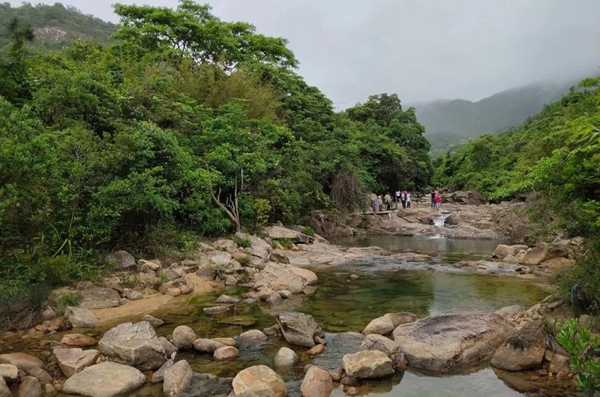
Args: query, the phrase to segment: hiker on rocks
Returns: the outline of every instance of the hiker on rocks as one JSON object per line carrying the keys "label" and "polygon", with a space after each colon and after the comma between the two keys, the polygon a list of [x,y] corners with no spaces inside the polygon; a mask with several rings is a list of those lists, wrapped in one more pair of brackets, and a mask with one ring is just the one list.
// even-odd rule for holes
{"label": "hiker on rocks", "polygon": [[437,192],[433,191],[431,193],[431,208],[434,209],[436,205],[436,199],[435,201],[436,193]]}
{"label": "hiker on rocks", "polygon": [[401,200],[403,209],[404,208],[406,208],[406,197],[407,191],[405,190],[403,190],[401,194]]}
{"label": "hiker on rocks", "polygon": [[441,206],[441,197],[436,191],[435,198],[435,209],[439,211]]}
{"label": "hiker on rocks", "polygon": [[406,208],[411,208],[411,196],[410,192],[407,192],[406,195]]}
{"label": "hiker on rocks", "polygon": [[400,201],[401,192],[399,190],[395,192],[395,208],[398,209],[398,204]]}
{"label": "hiker on rocks", "polygon": [[378,198],[378,205],[379,211],[383,211],[383,201],[381,195],[379,195]]}
{"label": "hiker on rocks", "polygon": [[378,204],[378,197],[376,196],[371,199],[371,204],[372,210],[374,214],[377,214]]}
{"label": "hiker on rocks", "polygon": [[392,198],[390,194],[389,193],[384,196],[384,201],[386,206],[386,210],[391,210],[392,200]]}

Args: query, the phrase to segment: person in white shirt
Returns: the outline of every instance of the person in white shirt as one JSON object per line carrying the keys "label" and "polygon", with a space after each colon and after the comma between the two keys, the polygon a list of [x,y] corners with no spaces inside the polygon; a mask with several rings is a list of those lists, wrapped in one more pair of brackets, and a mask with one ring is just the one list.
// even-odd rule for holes
{"label": "person in white shirt", "polygon": [[406,208],[411,208],[411,196],[410,192],[407,192],[406,195]]}

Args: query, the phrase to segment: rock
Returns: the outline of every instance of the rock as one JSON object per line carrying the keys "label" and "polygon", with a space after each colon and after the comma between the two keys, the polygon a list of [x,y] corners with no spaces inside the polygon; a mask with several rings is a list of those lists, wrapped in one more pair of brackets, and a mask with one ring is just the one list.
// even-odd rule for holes
{"label": "rock", "polygon": [[0,364],[0,377],[9,382],[13,382],[17,380],[18,376],[18,369],[15,365],[9,364]]}
{"label": "rock", "polygon": [[354,387],[350,387],[344,392],[348,395],[351,396],[355,396],[359,394],[358,390]]}
{"label": "rock", "polygon": [[173,297],[176,297],[181,295],[181,289],[179,288],[169,288],[166,290],[166,294]]}
{"label": "rock", "polygon": [[43,397],[43,391],[39,380],[32,376],[26,376],[21,382],[18,392],[17,397]]}
{"label": "rock", "polygon": [[186,284],[184,284],[179,287],[181,296],[182,295],[187,295],[193,292],[194,291],[194,287]]}
{"label": "rock", "polygon": [[142,317],[142,321],[144,321],[149,322],[151,326],[155,328],[160,326],[164,324],[164,321],[162,320],[147,314]]}
{"label": "rock", "polygon": [[440,372],[447,372],[472,366],[489,359],[495,351],[508,337],[512,331],[512,327],[502,317],[495,314],[476,313],[470,314],[463,314],[459,313],[430,317],[397,327],[393,333],[395,342],[399,345],[410,366],[417,368]]}
{"label": "rock", "polygon": [[140,259],[137,263],[138,267],[138,271],[142,272],[146,272],[150,270],[154,272],[158,271],[161,267],[161,264],[156,262],[157,261],[151,261]]}
{"label": "rock", "polygon": [[546,349],[545,336],[539,323],[531,322],[519,329],[514,331],[503,345],[497,349],[492,358],[491,363],[494,367],[510,371],[521,371],[535,369],[539,367],[543,361]]}
{"label": "rock", "polygon": [[96,360],[100,354],[100,352],[96,350],[88,350],[84,351],[79,348],[59,348],[52,351],[57,360],[58,364],[64,375],[68,378],[79,372],[85,368],[95,364]]}
{"label": "rock", "polygon": [[327,371],[316,366],[312,366],[307,372],[301,386],[302,397],[328,397],[334,389],[333,381],[330,375]]}
{"label": "rock", "polygon": [[539,265],[544,268],[555,272],[570,269],[575,263],[575,261],[567,258],[560,257],[544,261]]}
{"label": "rock", "polygon": [[61,343],[67,346],[74,347],[87,347],[96,345],[96,340],[92,337],[87,335],[81,334],[65,334],[61,340]]}
{"label": "rock", "polygon": [[559,354],[554,354],[550,363],[549,371],[553,373],[565,372],[566,373],[570,372],[570,368],[569,357]]}
{"label": "rock", "polygon": [[203,308],[203,312],[208,315],[211,315],[218,314],[230,311],[230,308],[228,307],[221,306],[217,306],[215,307]]}
{"label": "rock", "polygon": [[276,306],[282,303],[283,299],[279,293],[275,292],[273,292],[267,300],[266,298],[266,302],[271,306]]}
{"label": "rock", "polygon": [[238,357],[239,356],[239,352],[235,347],[229,346],[224,346],[215,350],[213,356],[216,360],[220,361],[233,359]]}
{"label": "rock", "polygon": [[170,281],[176,280],[183,277],[184,273],[184,269],[180,267],[174,267],[167,269],[164,273],[165,277]]}
{"label": "rock", "polygon": [[86,368],[77,374],[66,380],[61,391],[64,393],[89,397],[111,397],[121,395],[134,390],[145,384],[145,376],[138,370],[132,367],[112,362],[105,362]]}
{"label": "rock", "polygon": [[244,369],[237,374],[232,383],[233,388],[233,392],[236,397],[287,397],[287,388],[281,377],[271,369],[264,365],[258,365]]}
{"label": "rock", "polygon": [[324,352],[325,348],[326,347],[322,344],[317,344],[312,348],[310,349],[306,352],[309,356],[322,354]]}
{"label": "rock", "polygon": [[337,369],[329,372],[330,375],[334,383],[335,382],[340,382],[344,374],[344,372],[343,368],[339,368]]}
{"label": "rock", "polygon": [[230,253],[222,251],[218,251],[220,252],[214,252],[210,257],[210,262],[216,265],[220,266],[224,266],[229,265],[233,258],[232,257]]}
{"label": "rock", "polygon": [[504,263],[514,264],[518,264],[519,262],[519,261],[516,257],[512,255],[509,255],[503,258],[503,260]]}
{"label": "rock", "polygon": [[298,357],[296,353],[292,350],[286,347],[282,347],[276,354],[274,359],[274,363],[276,367],[290,367],[294,365],[298,361]]}
{"label": "rock", "polygon": [[199,338],[194,341],[193,345],[195,349],[200,352],[213,354],[217,349],[227,346],[221,343],[210,339]]}
{"label": "rock", "polygon": [[492,255],[493,258],[498,258],[502,259],[508,256],[513,256],[515,253],[515,249],[510,246],[502,244],[501,244],[497,246]]}
{"label": "rock", "polygon": [[157,274],[145,273],[140,273],[138,276],[138,284],[143,287],[151,288],[157,290],[159,289],[162,284],[161,280],[155,275]]}
{"label": "rock", "polygon": [[233,286],[237,285],[238,281],[235,277],[231,276],[227,276],[225,283],[226,286]]}
{"label": "rock", "polygon": [[181,397],[191,382],[193,375],[192,369],[187,361],[182,360],[175,363],[165,370],[164,376],[163,391],[166,397]]}
{"label": "rock", "polygon": [[316,336],[314,337],[315,343],[324,345],[325,346],[326,346],[328,342],[323,338],[319,336]]}
{"label": "rock", "polygon": [[499,315],[506,319],[512,319],[516,317],[527,310],[525,307],[518,305],[511,305],[513,306],[508,306],[495,311],[495,314]]}
{"label": "rock", "polygon": [[361,350],[377,350],[382,352],[392,360],[393,368],[395,369],[402,370],[406,369],[407,364],[403,354],[401,351],[399,346],[392,340],[384,336],[375,334],[372,334],[365,337],[361,345]]}
{"label": "rock", "polygon": [[27,371],[28,374],[36,378],[37,379],[42,383],[47,383],[52,381],[54,379],[48,373],[40,367],[33,367]]}
{"label": "rock", "polygon": [[167,357],[171,357],[173,353],[178,351],[177,347],[170,342],[169,340],[164,337],[159,337],[159,341],[164,350]]}
{"label": "rock", "polygon": [[12,394],[5,381],[4,378],[0,377],[0,397],[12,397]]}
{"label": "rock", "polygon": [[277,251],[274,251],[271,253],[270,260],[277,263],[286,264],[290,264],[290,259],[285,255],[284,254]]}
{"label": "rock", "polygon": [[541,243],[534,248],[528,251],[524,258],[522,263],[529,266],[536,266],[543,262],[554,258],[561,257],[566,257],[568,254],[563,247],[550,245],[546,243]]}
{"label": "rock", "polygon": [[270,259],[273,250],[271,246],[265,241],[255,236],[250,235],[243,233],[236,233],[235,237],[242,240],[250,240],[250,248],[246,248],[251,250],[251,255],[255,256],[261,259],[266,262]]}
{"label": "rock", "polygon": [[386,317],[380,317],[371,321],[365,328],[362,333],[366,335],[374,334],[385,335],[391,334],[395,328],[390,318]]}
{"label": "rock", "polygon": [[239,298],[226,295],[222,295],[220,296],[219,296],[215,302],[215,303],[230,304],[235,304],[239,302]]}
{"label": "rock", "polygon": [[217,275],[217,271],[216,270],[213,266],[207,265],[199,268],[199,269],[196,273],[197,276],[203,279],[211,280],[215,279]]}
{"label": "rock", "polygon": [[125,295],[126,298],[132,301],[140,300],[143,299],[143,295],[141,292],[133,290],[129,290]]}
{"label": "rock", "polygon": [[284,290],[280,291],[277,291],[277,293],[282,297],[280,298],[286,299],[290,299],[294,296],[293,295],[290,291]]}
{"label": "rock", "polygon": [[172,359],[168,359],[158,370],[153,373],[152,378],[152,383],[159,383],[164,381],[164,379],[165,373],[167,369],[174,365],[174,361]]}
{"label": "rock", "polygon": [[148,322],[143,321],[135,324],[129,323],[121,324],[109,330],[98,343],[99,350],[105,355],[112,358],[116,361],[133,366],[141,370],[154,370],[160,368],[166,360],[166,356],[165,351],[157,336],[155,331]]}
{"label": "rock", "polygon": [[264,229],[264,231],[268,237],[274,240],[285,239],[292,240],[293,243],[309,244],[313,242],[314,238],[297,231],[280,226],[272,226]]}
{"label": "rock", "polygon": [[56,389],[52,384],[49,383],[44,386],[45,392],[44,390],[45,397],[55,397],[58,395],[58,391]]}
{"label": "rock", "polygon": [[23,353],[8,353],[0,355],[0,364],[8,364],[16,366],[19,370],[26,371],[36,367],[42,367],[43,363],[36,357]]}
{"label": "rock", "polygon": [[417,316],[415,314],[407,312],[399,312],[395,313],[389,313],[382,316],[391,320],[394,327],[395,328],[401,325],[411,323],[417,320]]}
{"label": "rock", "polygon": [[194,348],[194,342],[197,338],[195,332],[188,326],[183,325],[175,328],[173,332],[172,339],[174,345],[180,350],[188,350]]}
{"label": "rock", "polygon": [[117,251],[109,254],[105,257],[105,261],[110,264],[114,265],[116,269],[121,270],[132,268],[137,266],[136,262],[134,257],[126,251],[120,250],[122,251]]}
{"label": "rock", "polygon": [[97,322],[96,317],[93,311],[88,309],[76,307],[69,306],[66,310],[65,315],[74,328],[94,328]]}
{"label": "rock", "polygon": [[311,348],[315,346],[314,337],[320,335],[322,332],[320,328],[312,316],[303,313],[286,311],[280,313],[277,317],[277,322],[286,341],[290,344]]}
{"label": "rock", "polygon": [[233,240],[227,239],[220,239],[213,243],[214,247],[219,250],[226,251],[231,254],[232,254],[237,251],[238,246],[237,245]]}
{"label": "rock", "polygon": [[255,280],[256,288],[259,289],[264,288],[272,291],[287,290],[295,294],[302,292],[306,284],[305,278],[296,274],[293,270],[293,266],[274,263],[267,263],[261,271],[255,275]]}
{"label": "rock", "polygon": [[308,285],[315,285],[318,283],[318,279],[317,275],[313,272],[307,269],[294,266],[293,266],[289,268],[293,273],[301,277],[305,280],[307,286]]}
{"label": "rock", "polygon": [[81,296],[82,300],[80,307],[86,309],[100,309],[117,307],[121,305],[120,295],[115,290],[108,288],[94,287],[94,288],[87,289],[79,292]]}
{"label": "rock", "polygon": [[232,338],[212,338],[211,340],[215,342],[219,343],[225,346],[236,346],[236,343],[234,339]]}
{"label": "rock", "polygon": [[358,379],[367,379],[378,378],[393,374],[394,372],[391,359],[383,352],[376,350],[365,350],[357,353],[344,355],[343,360],[343,366],[347,375]]}
{"label": "rock", "polygon": [[249,330],[239,335],[238,338],[241,342],[247,343],[266,342],[268,339],[267,335],[262,332],[263,331],[257,330]]}

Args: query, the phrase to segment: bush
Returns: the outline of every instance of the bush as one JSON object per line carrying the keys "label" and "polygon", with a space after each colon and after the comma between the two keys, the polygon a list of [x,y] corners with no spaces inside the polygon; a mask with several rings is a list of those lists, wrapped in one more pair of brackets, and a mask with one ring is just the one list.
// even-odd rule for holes
{"label": "bush", "polygon": [[311,237],[313,237],[315,236],[315,232],[313,228],[309,226],[302,228],[301,233],[302,233]]}
{"label": "bush", "polygon": [[240,265],[245,267],[250,265],[251,263],[251,257],[249,256],[243,256],[245,257],[241,257],[239,260]]}
{"label": "bush", "polygon": [[67,307],[72,306],[77,307],[81,302],[81,297],[77,292],[72,292],[62,296],[55,302],[54,306],[56,310],[59,315],[64,315],[65,311],[66,311]]}
{"label": "bush", "polygon": [[0,330],[4,331],[9,330],[18,330],[30,328],[38,323],[41,319],[41,313],[44,304],[51,290],[51,286],[44,283],[42,284],[22,284],[9,287],[5,285],[0,285]]}
{"label": "bush", "polygon": [[600,350],[600,338],[597,336],[593,336],[588,328],[580,326],[577,319],[571,319],[564,323],[559,325],[556,339],[572,356],[570,360],[571,369],[576,376],[577,384],[588,396],[592,396],[596,392],[600,391],[600,359],[597,354]]}
{"label": "bush", "polygon": [[291,239],[287,238],[282,238],[276,240],[284,249],[289,250],[293,247],[293,242]]}
{"label": "bush", "polygon": [[242,238],[237,236],[235,236],[234,239],[234,241],[239,247],[244,248],[250,248],[251,246],[251,241],[249,237],[247,236]]}

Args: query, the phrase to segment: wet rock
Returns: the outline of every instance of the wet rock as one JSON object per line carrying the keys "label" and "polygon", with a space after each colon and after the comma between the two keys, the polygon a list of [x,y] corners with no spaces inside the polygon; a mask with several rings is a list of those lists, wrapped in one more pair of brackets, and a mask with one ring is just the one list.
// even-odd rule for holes
{"label": "wet rock", "polygon": [[191,382],[193,376],[193,372],[188,362],[184,360],[182,360],[175,363],[165,370],[164,376],[163,391],[166,397],[181,397]]}
{"label": "wet rock", "polygon": [[286,347],[282,347],[277,353],[274,358],[274,363],[276,367],[290,367],[294,365],[298,361],[298,357],[296,353],[292,350]]}
{"label": "wet rock", "polygon": [[283,299],[279,293],[275,292],[274,291],[266,301],[270,306],[276,306],[282,303],[283,301]]}
{"label": "wet rock", "polygon": [[17,397],[43,397],[43,391],[39,380],[32,376],[26,376],[21,382],[18,392]]}
{"label": "wet rock", "polygon": [[391,359],[383,352],[376,350],[366,350],[352,354],[348,354],[343,357],[343,366],[347,375],[359,379],[367,379],[378,378],[393,374],[394,372]]}
{"label": "wet rock", "polygon": [[33,367],[27,371],[28,374],[34,377],[40,381],[41,383],[45,383],[50,382],[54,379],[47,372],[40,367]]}
{"label": "wet rock", "polygon": [[292,272],[301,277],[305,280],[307,286],[308,285],[315,285],[318,283],[318,279],[317,275],[313,272],[307,269],[294,266],[290,267],[292,268],[289,268]]}
{"label": "wet rock", "polygon": [[96,350],[88,350],[84,351],[79,348],[59,348],[52,351],[57,360],[59,366],[64,375],[68,378],[83,370],[85,368],[95,364],[100,352]]}
{"label": "wet rock", "polygon": [[145,376],[138,370],[132,367],[112,362],[105,362],[87,368],[68,379],[63,385],[62,392],[69,394],[91,397],[112,397],[124,394],[140,387],[145,383]]}
{"label": "wet rock", "polygon": [[502,259],[510,255],[511,256],[515,254],[515,249],[510,246],[502,244],[501,244],[497,246],[492,255],[493,258],[498,258]]}
{"label": "wet rock", "polygon": [[398,326],[393,333],[395,341],[400,347],[410,366],[417,368],[440,372],[447,372],[469,367],[491,358],[495,351],[508,337],[512,331],[512,327],[502,317],[495,314],[476,313],[472,314],[463,314],[459,313],[425,318],[412,323]]}
{"label": "wet rock", "polygon": [[121,305],[120,295],[115,290],[108,288],[95,287],[81,291],[79,293],[82,299],[80,306],[85,309],[100,309],[117,307]]}
{"label": "wet rock", "polygon": [[322,332],[320,328],[312,316],[303,313],[286,311],[280,313],[277,317],[277,322],[286,341],[290,344],[311,348],[315,346],[314,337],[320,335]]}
{"label": "wet rock", "polygon": [[385,335],[391,334],[395,328],[390,318],[384,317],[380,317],[371,321],[365,328],[362,333],[366,335],[374,334]]}
{"label": "wet rock", "polygon": [[193,345],[195,349],[200,352],[213,354],[217,349],[227,346],[223,344],[214,340],[208,339],[199,338],[194,341]]}
{"label": "wet rock", "polygon": [[96,317],[93,311],[88,309],[76,307],[69,306],[66,310],[65,315],[74,328],[94,328],[97,322]]}
{"label": "wet rock", "polygon": [[12,394],[5,381],[4,378],[0,377],[0,397],[12,397]]}
{"label": "wet rock", "polygon": [[117,251],[109,254],[105,257],[105,261],[110,264],[114,265],[116,269],[121,270],[132,268],[137,266],[136,262],[134,257],[126,251],[122,250],[121,251]]}
{"label": "wet rock", "polygon": [[235,304],[239,302],[239,298],[226,295],[220,295],[215,301],[215,303],[228,304]]}
{"label": "wet rock", "polygon": [[132,301],[140,300],[143,299],[143,295],[141,292],[133,290],[129,290],[125,295],[126,298]]}
{"label": "wet rock", "polygon": [[191,383],[183,395],[183,397],[224,397],[233,396],[231,383],[233,378],[219,378],[210,374],[202,374],[194,373]]}
{"label": "wet rock", "polygon": [[391,359],[394,369],[405,370],[407,366],[407,363],[402,352],[401,351],[399,346],[393,341],[387,337],[375,334],[372,334],[365,337],[361,345],[361,350],[377,350],[382,352]]}
{"label": "wet rock", "polygon": [[226,338],[212,338],[211,340],[215,342],[219,343],[225,346],[236,346],[236,343],[234,339],[232,338],[228,338],[224,337]]}
{"label": "wet rock", "polygon": [[511,319],[516,317],[527,310],[525,307],[518,305],[511,305],[513,306],[508,306],[495,311],[495,314],[499,315],[506,319]]}
{"label": "wet rock", "polygon": [[296,274],[293,269],[293,266],[274,263],[271,262],[266,264],[264,269],[255,275],[255,280],[256,288],[259,289],[263,288],[272,291],[287,290],[295,294],[302,292],[307,282],[305,278]]}
{"label": "wet rock", "polygon": [[250,367],[239,372],[234,379],[232,383],[233,388],[233,392],[236,397],[254,397],[258,396],[265,397],[286,397],[287,393],[287,388],[281,377],[271,369],[264,365],[259,365]]}
{"label": "wet rock", "polygon": [[36,357],[23,353],[8,353],[0,355],[0,364],[10,364],[16,366],[19,370],[26,371],[33,368],[37,367],[41,367],[44,363]]}
{"label": "wet rock", "polygon": [[520,371],[534,369],[540,366],[544,357],[546,349],[545,342],[545,336],[539,323],[535,322],[530,322],[521,328],[513,332],[504,344],[497,349],[492,358],[491,363],[494,367],[510,371]]}
{"label": "wet rock", "polygon": [[165,373],[167,369],[174,365],[174,361],[172,359],[168,359],[158,370],[153,373],[152,378],[152,383],[159,383],[164,381]]}
{"label": "wet rock", "polygon": [[224,346],[215,350],[213,356],[217,361],[230,360],[236,358],[239,356],[239,352],[235,347],[229,346]]}
{"label": "wet rock", "polygon": [[311,356],[314,355],[318,355],[323,353],[325,349],[325,346],[321,344],[318,344],[314,346],[314,347],[307,351],[307,355]]}
{"label": "wet rock", "polygon": [[143,321],[135,324],[129,323],[121,324],[109,330],[98,343],[99,350],[105,355],[125,364],[133,366],[144,371],[158,369],[166,360],[166,356],[165,351],[157,336],[155,331],[148,322]]}
{"label": "wet rock", "polygon": [[570,369],[569,357],[564,356],[559,354],[554,354],[550,363],[549,370],[550,372],[557,373],[562,372],[567,373],[571,370]]}
{"label": "wet rock", "polygon": [[205,314],[210,315],[218,314],[223,313],[230,311],[230,308],[228,307],[221,306],[218,306],[214,307],[204,308],[203,311]]}
{"label": "wet rock", "polygon": [[303,397],[328,397],[334,389],[333,382],[328,372],[316,366],[312,366],[307,372],[301,386],[301,392]]}
{"label": "wet rock", "polygon": [[257,330],[249,330],[239,335],[238,338],[241,342],[246,343],[266,342],[268,339],[267,335],[262,332],[263,331]]}
{"label": "wet rock", "polygon": [[142,321],[146,321],[146,322],[150,323],[151,326],[155,328],[160,326],[164,324],[164,321],[162,320],[147,314],[142,317]]}
{"label": "wet rock", "polygon": [[194,342],[197,338],[194,331],[188,326],[183,325],[175,328],[173,332],[172,339],[173,344],[180,350],[188,350],[194,348]]}
{"label": "wet rock", "polygon": [[87,335],[81,334],[65,334],[61,340],[61,343],[67,346],[72,347],[87,347],[96,345],[96,340],[92,337]]}
{"label": "wet rock", "polygon": [[9,364],[0,364],[0,378],[3,378],[5,381],[12,382],[16,381],[18,377],[18,369],[15,365]]}
{"label": "wet rock", "polygon": [[159,337],[159,341],[164,350],[167,357],[171,357],[173,353],[178,351],[177,347],[168,340],[167,338],[163,337]]}

